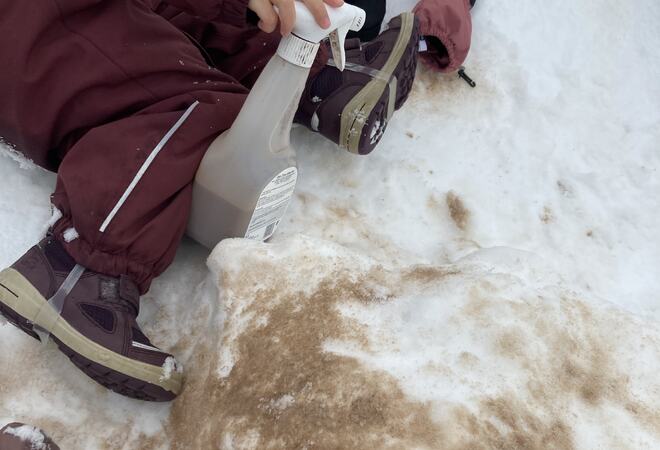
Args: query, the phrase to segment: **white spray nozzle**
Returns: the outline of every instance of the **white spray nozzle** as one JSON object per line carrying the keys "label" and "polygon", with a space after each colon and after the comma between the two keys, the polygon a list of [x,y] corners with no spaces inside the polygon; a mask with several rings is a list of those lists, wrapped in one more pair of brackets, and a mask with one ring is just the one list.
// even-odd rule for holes
{"label": "white spray nozzle", "polygon": [[340,70],[344,70],[345,60],[345,50],[344,46],[346,37],[349,31],[359,31],[365,23],[366,13],[361,9],[352,5],[346,4],[338,8],[326,6],[330,22],[329,28],[325,29],[318,25],[312,14],[303,3],[295,1],[296,13],[296,22],[291,35],[282,38],[277,54],[291,63],[305,67],[311,67],[319,46],[319,42],[329,36],[333,55],[336,65]]}
{"label": "white spray nozzle", "polygon": [[349,31],[359,31],[364,24],[366,16],[365,11],[352,5],[345,4],[341,9],[349,6],[354,12],[353,19],[349,22],[347,22],[332,31],[329,36],[330,40],[333,57],[337,67],[340,71],[344,70],[346,60],[345,53],[345,40]]}

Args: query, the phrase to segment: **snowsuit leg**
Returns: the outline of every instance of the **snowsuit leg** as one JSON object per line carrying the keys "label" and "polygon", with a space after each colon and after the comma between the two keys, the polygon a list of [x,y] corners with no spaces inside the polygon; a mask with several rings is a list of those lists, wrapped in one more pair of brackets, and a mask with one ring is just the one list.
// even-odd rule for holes
{"label": "snowsuit leg", "polygon": [[239,79],[254,77],[273,53],[272,37],[246,25],[246,0],[171,0],[167,2],[192,14],[212,19],[223,30],[228,59],[232,60],[231,74],[209,67],[197,47],[178,29],[157,11],[163,3],[153,0],[46,0],[42,2],[0,0],[0,27],[6,37],[0,47],[3,68],[0,72],[0,135],[41,166],[59,172],[52,202],[62,216],[52,228],[74,260],[94,271],[111,275],[128,274],[145,293],[154,277],[163,272],[171,262],[187,224],[194,174],[211,140],[232,124],[248,92]]}

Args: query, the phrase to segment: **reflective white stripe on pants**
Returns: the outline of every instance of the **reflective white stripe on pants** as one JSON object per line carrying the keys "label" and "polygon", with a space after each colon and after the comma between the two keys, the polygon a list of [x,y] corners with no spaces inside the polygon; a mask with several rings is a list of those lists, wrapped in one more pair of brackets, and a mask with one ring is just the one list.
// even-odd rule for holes
{"label": "reflective white stripe on pants", "polygon": [[192,112],[198,105],[200,101],[195,101],[183,114],[164,136],[151,152],[149,156],[144,162],[128,187],[100,227],[99,231],[103,233],[107,228],[138,183],[151,164],[158,154],[167,143],[173,135],[185,121]]}

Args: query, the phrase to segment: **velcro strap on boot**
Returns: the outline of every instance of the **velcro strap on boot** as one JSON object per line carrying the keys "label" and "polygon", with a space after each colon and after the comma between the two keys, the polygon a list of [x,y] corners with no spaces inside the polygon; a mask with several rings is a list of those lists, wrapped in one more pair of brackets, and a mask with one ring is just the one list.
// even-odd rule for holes
{"label": "velcro strap on boot", "polygon": [[125,275],[121,275],[119,278],[119,297],[128,302],[134,307],[136,311],[136,316],[139,312],[139,302],[140,294],[137,286],[129,277]]}

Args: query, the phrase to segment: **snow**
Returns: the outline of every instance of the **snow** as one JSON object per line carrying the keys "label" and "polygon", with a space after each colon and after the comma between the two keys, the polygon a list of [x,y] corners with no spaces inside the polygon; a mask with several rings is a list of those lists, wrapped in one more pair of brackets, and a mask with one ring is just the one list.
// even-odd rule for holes
{"label": "snow", "polygon": [[[209,252],[185,239],[174,263],[142,300],[140,322],[155,345],[173,353],[185,368],[186,388],[172,405],[140,403],[108,392],[91,382],[51,346],[44,349],[12,326],[0,324],[0,425],[16,420],[41,427],[66,449],[137,448],[386,448],[658,448],[660,444],[660,279],[657,275],[660,264],[660,82],[660,3],[649,0],[634,5],[608,0],[522,3],[478,0],[474,16],[473,46],[465,68],[478,85],[473,89],[455,75],[438,75],[421,68],[411,99],[391,120],[379,146],[369,157],[354,156],[298,127],[291,138],[298,150],[299,186],[284,221],[269,244],[230,239]],[[0,155],[0,266],[6,267],[37,241],[51,216],[49,197],[56,179],[8,150]],[[389,15],[412,6],[412,1],[388,1]]]}
{"label": "snow", "polygon": [[70,227],[63,232],[62,236],[66,242],[70,242],[78,238],[80,236],[79,235],[76,229],[72,227]]}
{"label": "snow", "polygon": [[164,362],[162,367],[163,371],[163,375],[160,377],[160,381],[169,380],[174,372],[178,373],[182,373],[183,369],[178,363],[175,358],[171,357],[167,357]]}
{"label": "snow", "polygon": [[385,120],[382,124],[380,120],[377,120],[374,124],[370,134],[370,142],[373,144],[379,141],[384,133],[387,125],[387,124]]}

